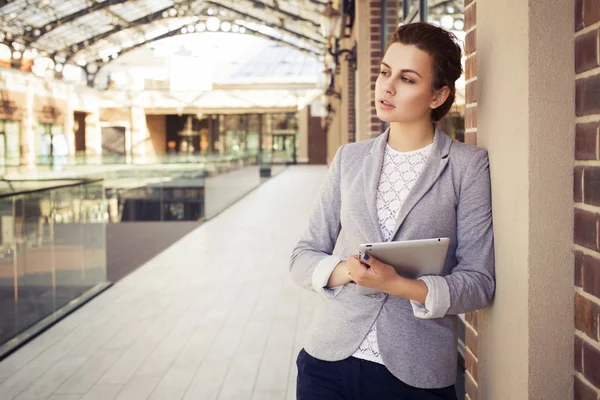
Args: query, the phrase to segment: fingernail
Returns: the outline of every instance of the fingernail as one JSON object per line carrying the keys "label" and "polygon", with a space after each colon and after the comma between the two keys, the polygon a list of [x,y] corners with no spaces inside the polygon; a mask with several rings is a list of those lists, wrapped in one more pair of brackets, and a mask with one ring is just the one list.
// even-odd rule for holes
{"label": "fingernail", "polygon": [[364,260],[368,260],[369,259],[369,255],[365,253],[364,257],[363,258]]}

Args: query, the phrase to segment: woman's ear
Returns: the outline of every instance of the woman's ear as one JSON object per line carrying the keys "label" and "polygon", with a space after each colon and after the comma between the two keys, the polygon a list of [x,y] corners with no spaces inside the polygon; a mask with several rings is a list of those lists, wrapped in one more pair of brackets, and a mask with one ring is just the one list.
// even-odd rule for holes
{"label": "woman's ear", "polygon": [[435,109],[442,105],[446,101],[450,94],[450,90],[448,86],[444,86],[440,89],[438,89],[434,91],[434,95],[432,100],[430,104],[430,109]]}

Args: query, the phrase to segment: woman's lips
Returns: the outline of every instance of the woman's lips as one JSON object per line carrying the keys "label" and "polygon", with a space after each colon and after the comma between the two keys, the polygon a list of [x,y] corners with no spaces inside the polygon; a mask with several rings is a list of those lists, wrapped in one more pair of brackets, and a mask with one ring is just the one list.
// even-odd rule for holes
{"label": "woman's lips", "polygon": [[389,102],[386,100],[383,99],[379,100],[380,107],[385,110],[390,110],[395,108],[395,106],[394,106]]}

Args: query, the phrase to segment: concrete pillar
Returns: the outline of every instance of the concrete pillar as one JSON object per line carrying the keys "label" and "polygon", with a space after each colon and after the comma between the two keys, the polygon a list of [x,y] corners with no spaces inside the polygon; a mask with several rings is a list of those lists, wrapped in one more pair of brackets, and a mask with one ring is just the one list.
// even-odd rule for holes
{"label": "concrete pillar", "polygon": [[298,144],[299,146],[297,159],[299,163],[307,163],[309,159],[308,158],[308,148],[309,126],[310,110],[311,108],[309,104],[302,109],[298,111]]}
{"label": "concrete pillar", "polygon": [[98,155],[102,154],[102,137],[100,123],[100,112],[97,107],[95,110],[87,114],[85,121],[86,123],[86,130],[85,134],[86,142],[86,155]]}
{"label": "concrete pillar", "polygon": [[22,164],[29,168],[35,168],[36,164],[36,122],[34,112],[35,85],[33,79],[29,78],[26,82],[25,105],[22,122],[22,133],[21,140],[23,151],[22,156]]}
{"label": "concrete pillar", "polygon": [[354,29],[354,33],[357,44],[357,77],[355,85],[356,89],[356,141],[362,141],[370,138],[369,129],[371,114],[370,110],[371,102],[370,95],[371,73],[370,58],[368,57],[370,45],[369,40],[369,4],[368,0],[355,0],[356,15]]}
{"label": "concrete pillar", "polygon": [[496,257],[497,291],[491,307],[479,313],[479,371],[480,397],[487,400],[526,399],[562,400],[573,398],[573,211],[573,153],[574,135],[573,2],[553,2],[551,7],[544,0],[477,0],[478,115],[478,144],[490,151]]}

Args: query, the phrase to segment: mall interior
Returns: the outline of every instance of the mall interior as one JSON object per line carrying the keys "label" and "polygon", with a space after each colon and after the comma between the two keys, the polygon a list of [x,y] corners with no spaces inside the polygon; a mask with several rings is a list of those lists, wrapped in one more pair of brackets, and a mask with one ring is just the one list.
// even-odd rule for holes
{"label": "mall interior", "polygon": [[490,158],[497,288],[489,307],[458,316],[456,397],[461,400],[600,400],[600,0],[164,0],[0,0],[0,343],[0,400],[181,399],[296,399],[296,358],[319,296],[291,283],[288,262],[334,154],[341,145],[377,138],[388,126],[377,118],[374,102],[375,80],[392,32],[400,25],[423,20],[454,32],[463,49],[463,75],[457,82],[456,103],[437,125],[454,140],[487,149]]}

